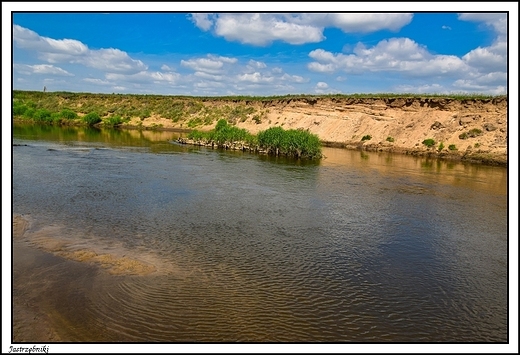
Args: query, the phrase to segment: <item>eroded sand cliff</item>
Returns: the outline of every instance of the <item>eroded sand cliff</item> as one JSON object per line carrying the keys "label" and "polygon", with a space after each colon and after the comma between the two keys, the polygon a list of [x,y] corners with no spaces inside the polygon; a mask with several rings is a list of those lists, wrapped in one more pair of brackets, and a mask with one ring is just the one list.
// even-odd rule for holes
{"label": "eroded sand cliff", "polygon": [[[418,155],[424,155],[501,165],[507,165],[507,98],[477,99],[464,100],[445,98],[339,98],[329,97],[308,98],[304,97],[257,101],[213,99],[202,99],[202,104],[209,109],[221,106],[245,106],[254,108],[254,113],[248,115],[246,119],[235,120],[236,125],[253,133],[275,126],[281,126],[286,129],[304,129],[316,134],[325,144],[346,148],[385,151]],[[153,114],[145,119],[134,118],[129,124],[142,127],[187,128],[187,119],[175,122]],[[215,123],[195,127],[201,130],[208,130],[214,128]],[[428,147],[422,143],[427,139],[433,139],[436,145]],[[370,135],[371,139],[362,141],[362,137]]]}

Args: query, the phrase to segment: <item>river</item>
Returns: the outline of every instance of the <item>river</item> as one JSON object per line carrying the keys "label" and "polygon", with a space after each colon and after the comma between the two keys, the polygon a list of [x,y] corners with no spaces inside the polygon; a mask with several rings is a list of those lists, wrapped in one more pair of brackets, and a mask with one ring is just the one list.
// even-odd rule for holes
{"label": "river", "polygon": [[507,168],[324,147],[322,161],[303,161],[173,144],[180,133],[175,132],[13,125],[13,216],[22,217],[30,224],[25,234],[14,244],[40,252],[29,257],[13,248],[13,286],[15,339],[26,340],[30,325],[16,298],[25,299],[46,321],[59,341],[82,342],[482,342],[508,342],[508,241]]}

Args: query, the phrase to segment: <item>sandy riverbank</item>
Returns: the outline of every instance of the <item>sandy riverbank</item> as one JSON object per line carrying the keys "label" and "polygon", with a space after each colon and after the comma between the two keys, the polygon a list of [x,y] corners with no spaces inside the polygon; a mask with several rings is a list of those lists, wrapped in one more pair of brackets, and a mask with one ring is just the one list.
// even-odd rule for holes
{"label": "sandy riverbank", "polygon": [[[214,99],[203,100],[202,103],[209,108],[222,107],[251,107],[254,113],[235,122],[237,127],[246,129],[254,134],[273,126],[281,126],[286,129],[304,129],[316,134],[325,145],[330,146],[373,151],[383,151],[420,156],[426,156],[503,166],[507,165],[508,130],[506,98],[461,100],[442,98],[386,98],[382,99],[370,98],[330,98],[323,97],[313,99],[305,98],[265,101],[234,101]],[[188,119],[175,122],[157,115],[153,115],[145,119],[134,118],[127,125],[131,127],[162,129],[186,129]],[[196,126],[195,129],[208,130],[214,128],[214,124]],[[434,139],[435,145],[429,148],[422,143],[427,139]],[[371,136],[369,140],[361,140],[366,136]]]}

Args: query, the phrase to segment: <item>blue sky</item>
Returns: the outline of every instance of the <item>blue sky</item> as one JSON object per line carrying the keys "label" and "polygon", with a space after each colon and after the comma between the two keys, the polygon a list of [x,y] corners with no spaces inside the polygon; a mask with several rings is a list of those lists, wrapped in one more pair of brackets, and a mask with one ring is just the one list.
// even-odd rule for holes
{"label": "blue sky", "polygon": [[[12,81],[14,89],[60,91],[108,93],[162,94],[204,96],[243,95],[263,96],[293,94],[370,93],[460,93],[507,94],[508,26],[506,13],[432,12],[406,12],[380,13],[310,12],[265,11],[234,13],[224,11],[204,13],[198,12],[205,7],[188,4],[185,11],[179,13],[167,12],[146,13],[138,11],[154,10],[153,5],[129,8],[133,12],[119,13],[104,12],[90,13],[12,13]],[[487,6],[499,12],[501,5]],[[365,4],[363,12],[370,7]]]}

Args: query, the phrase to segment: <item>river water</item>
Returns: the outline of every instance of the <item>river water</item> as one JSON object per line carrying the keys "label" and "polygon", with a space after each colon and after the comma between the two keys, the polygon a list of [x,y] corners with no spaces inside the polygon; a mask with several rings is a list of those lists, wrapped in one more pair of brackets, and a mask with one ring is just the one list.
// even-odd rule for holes
{"label": "river water", "polygon": [[[325,159],[318,162],[287,159],[179,145],[172,142],[180,133],[13,125],[13,214],[27,219],[31,225],[20,243],[45,252],[47,256],[23,270],[14,269],[14,296],[38,292],[33,300],[63,341],[78,342],[506,342],[508,338],[508,264],[507,169],[406,156],[324,148]],[[15,316],[14,323],[25,322]]]}

